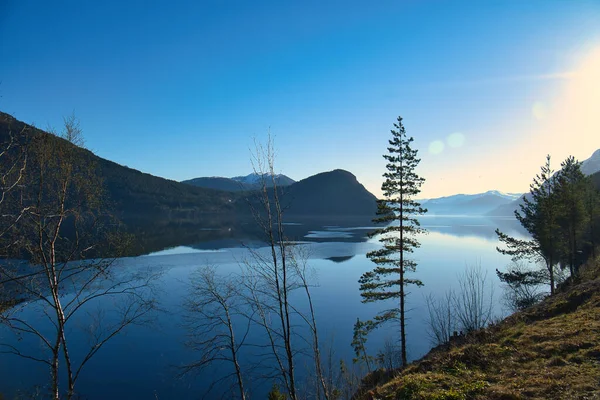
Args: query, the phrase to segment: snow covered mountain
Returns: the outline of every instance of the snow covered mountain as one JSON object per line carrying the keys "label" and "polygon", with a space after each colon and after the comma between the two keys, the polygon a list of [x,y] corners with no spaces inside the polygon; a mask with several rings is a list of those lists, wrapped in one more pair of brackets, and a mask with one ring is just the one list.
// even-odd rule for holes
{"label": "snow covered mountain", "polygon": [[[200,187],[222,190],[229,191],[239,191],[257,189],[261,183],[261,175],[254,173],[244,176],[237,176],[232,178],[218,177],[201,177],[188,180],[181,182]],[[282,174],[278,174],[274,176],[278,186],[288,186],[296,182],[294,180]],[[266,187],[272,187],[273,183],[270,177],[266,176]]]}
{"label": "snow covered mountain", "polygon": [[483,215],[500,206],[509,204],[521,197],[522,193],[507,193],[495,190],[491,190],[483,193],[473,194],[460,194],[444,197],[431,199],[421,200],[422,206],[428,209],[428,215]]}
{"label": "snow covered mountain", "polygon": [[[255,186],[260,184],[263,177],[267,178],[267,186],[271,186],[270,182],[271,178],[266,174],[261,175],[256,173],[252,173],[245,176],[238,176],[230,178],[233,180],[249,186]],[[274,175],[276,181],[279,186],[288,186],[295,182],[294,180],[282,174]]]}

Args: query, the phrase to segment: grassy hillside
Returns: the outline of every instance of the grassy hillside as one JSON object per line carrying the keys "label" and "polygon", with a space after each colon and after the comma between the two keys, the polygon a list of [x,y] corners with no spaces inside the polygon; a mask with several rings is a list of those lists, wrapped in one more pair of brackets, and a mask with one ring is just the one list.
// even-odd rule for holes
{"label": "grassy hillside", "polygon": [[389,399],[450,400],[487,399],[506,400],[529,399],[599,399],[600,393],[600,259],[582,269],[582,282],[523,312],[517,313],[498,324],[454,343],[436,348],[421,360],[413,363],[403,371],[390,374],[370,375],[366,380],[380,382],[370,388],[366,386],[356,399]]}

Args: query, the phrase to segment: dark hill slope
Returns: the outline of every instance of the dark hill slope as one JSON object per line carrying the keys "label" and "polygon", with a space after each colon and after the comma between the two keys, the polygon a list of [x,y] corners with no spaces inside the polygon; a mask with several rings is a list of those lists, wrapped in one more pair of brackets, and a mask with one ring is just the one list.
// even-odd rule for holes
{"label": "dark hill slope", "polygon": [[199,187],[234,192],[246,190],[242,183],[229,178],[219,177],[201,177],[183,181],[180,183],[182,183]]}
{"label": "dark hill slope", "polygon": [[318,174],[302,180],[282,189],[284,194],[282,202],[288,208],[285,212],[289,215],[325,215],[329,216],[350,215],[367,215],[374,216],[377,209],[376,197],[368,191],[357,180],[355,176],[347,171],[339,169]]}
{"label": "dark hill slope", "polygon": [[[229,213],[234,207],[230,193],[196,187],[158,177],[126,167],[99,157],[87,150],[81,149],[84,158],[90,165],[94,165],[98,173],[102,177],[107,193],[107,201],[117,216],[126,222],[130,220],[152,223],[162,220],[186,220],[197,219],[207,214],[222,213]],[[4,143],[7,139],[10,131],[18,132],[27,127],[30,139],[44,132],[19,121],[7,114],[0,112],[0,143]],[[52,135],[52,139],[65,146],[74,146],[68,142]]]}
{"label": "dark hill slope", "polygon": [[526,193],[518,199],[510,203],[501,205],[485,214],[491,216],[514,216],[514,213],[516,210],[520,210],[520,206],[524,203],[524,197],[530,198],[530,193]]}

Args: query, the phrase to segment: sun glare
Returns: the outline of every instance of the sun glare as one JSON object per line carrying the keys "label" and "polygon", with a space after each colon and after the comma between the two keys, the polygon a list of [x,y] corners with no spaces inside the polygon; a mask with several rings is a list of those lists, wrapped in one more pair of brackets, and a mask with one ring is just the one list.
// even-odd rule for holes
{"label": "sun glare", "polygon": [[574,143],[578,143],[583,147],[587,148],[589,155],[600,146],[600,46],[597,47],[584,58],[580,66],[575,72],[566,89],[564,99],[562,105],[564,114],[562,118],[562,128],[565,129],[564,134],[575,135],[572,139]]}
{"label": "sun glare", "polygon": [[533,143],[546,143],[546,151],[550,153],[557,162],[567,156],[572,155],[581,160],[587,159],[596,150],[600,147],[600,46],[597,46],[581,59],[565,81],[564,86],[559,95],[552,103],[552,108],[547,108],[545,103],[537,102],[532,107],[533,117],[544,124],[540,126],[539,136]]}

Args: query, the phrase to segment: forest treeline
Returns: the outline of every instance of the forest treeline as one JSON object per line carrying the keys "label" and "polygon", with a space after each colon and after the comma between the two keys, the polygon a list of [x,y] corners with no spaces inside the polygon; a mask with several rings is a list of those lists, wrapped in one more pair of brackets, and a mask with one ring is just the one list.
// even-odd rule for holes
{"label": "forest treeline", "polygon": [[[529,239],[514,238],[496,230],[499,239],[503,246],[497,248],[500,253],[511,256],[515,264],[505,272],[498,271],[499,278],[507,284],[514,296],[512,300],[514,308],[525,308],[540,299],[540,294],[530,289],[536,285],[547,284],[552,295],[558,283],[564,283],[565,278],[572,282],[577,282],[580,267],[587,259],[596,257],[600,240],[600,173],[590,176],[583,175],[580,167],[581,163],[571,156],[561,163],[560,169],[555,172],[551,166],[551,159],[549,154],[539,173],[534,178],[528,194],[523,197],[523,202],[515,213],[517,219],[530,235]],[[519,261],[529,261],[541,266],[540,268],[523,268]]]}

